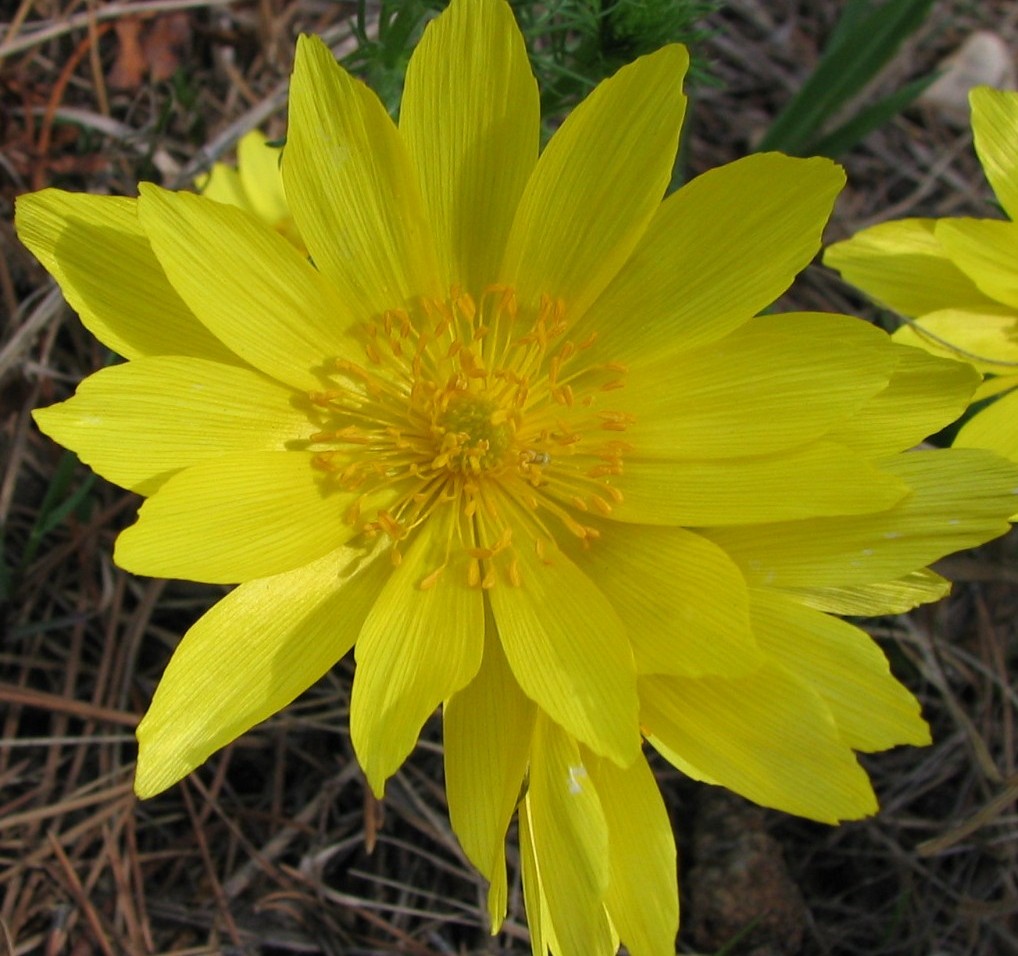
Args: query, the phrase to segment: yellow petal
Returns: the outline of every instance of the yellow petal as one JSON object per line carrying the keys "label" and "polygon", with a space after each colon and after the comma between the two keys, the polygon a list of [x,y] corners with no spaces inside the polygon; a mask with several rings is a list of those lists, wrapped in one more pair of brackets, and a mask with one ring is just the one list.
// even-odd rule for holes
{"label": "yellow petal", "polygon": [[253,212],[248,197],[242,184],[237,169],[225,163],[215,163],[207,174],[196,179],[196,185],[200,193],[207,198],[212,199],[218,202],[239,207]]}
{"label": "yellow petal", "polygon": [[537,157],[540,126],[539,96],[523,40],[509,6],[499,0],[478,0],[468,3],[455,3],[429,24],[408,65],[398,127],[418,174],[423,201],[443,273],[476,295],[496,276],[517,204]]}
{"label": "yellow petal", "polygon": [[946,309],[931,312],[894,332],[894,340],[907,345],[919,347],[931,353],[971,364],[984,373],[1003,374],[1018,361],[1018,316],[1013,309],[1000,305],[982,311]]}
{"label": "yellow petal", "polygon": [[895,344],[895,354],[898,361],[888,386],[869,400],[846,422],[829,433],[828,438],[845,444],[857,451],[877,458],[909,449],[958,418],[966,407],[979,380],[978,375],[969,364],[931,355],[921,349]]}
{"label": "yellow petal", "polygon": [[877,805],[868,779],[849,747],[842,740],[829,710],[817,693],[776,663],[767,663],[752,675],[738,679],[651,677],[640,679],[642,719],[649,731],[651,743],[671,762],[692,777],[720,784],[762,805],[829,823],[863,817],[876,811]]}
{"label": "yellow petal", "polygon": [[155,356],[103,369],[83,381],[72,399],[32,413],[40,428],[50,437],[73,450],[98,473],[118,484],[148,496],[174,471],[233,452],[264,450],[283,451],[289,443],[308,438],[314,430],[307,417],[293,405],[293,391],[249,368],[184,357]]}
{"label": "yellow petal", "polygon": [[234,583],[281,573],[310,562],[348,541],[354,530],[343,518],[355,496],[348,492],[327,493],[323,474],[312,465],[312,452],[238,452],[200,463],[172,476],[140,508],[138,521],[119,535],[114,556],[117,564],[134,573],[215,583]]}
{"label": "yellow petal", "polygon": [[540,881],[557,944],[554,951],[558,956],[610,956],[615,953],[602,900],[609,884],[609,851],[607,826],[593,780],[576,743],[562,730],[541,714],[535,725],[528,795],[529,821],[534,850],[539,863]]}
{"label": "yellow petal", "polygon": [[[635,689],[635,668],[624,625],[607,599],[581,570],[549,541],[541,558],[533,546],[520,539],[513,548],[520,578],[519,587],[500,579],[488,593],[507,661],[524,692],[563,727],[597,753],[628,765],[639,753],[638,711]],[[486,540],[498,540],[497,532],[486,528]]]}
{"label": "yellow petal", "polygon": [[681,528],[662,528],[604,523],[599,539],[589,548],[576,547],[569,552],[578,565],[593,580],[625,623],[638,673],[656,673],[692,676],[713,673],[732,675],[746,673],[759,665],[760,659],[749,624],[747,587],[739,569],[717,545]]}
{"label": "yellow petal", "polygon": [[374,792],[381,799],[386,779],[396,771],[414,747],[421,727],[441,702],[465,686],[480,668],[484,638],[483,592],[468,585],[466,557],[457,545],[448,551],[454,532],[449,524],[461,518],[450,508],[445,515],[434,515],[426,521],[391,576],[364,623],[356,647],[357,668],[353,687],[350,718],[351,736],[358,759]]}
{"label": "yellow petal", "polygon": [[932,571],[924,569],[906,575],[897,580],[870,584],[823,587],[787,587],[780,590],[805,606],[833,614],[861,616],[870,616],[905,613],[922,604],[938,601],[951,591],[951,582]]}
{"label": "yellow petal", "polygon": [[971,90],[969,96],[972,112],[972,127],[975,147],[984,171],[1000,204],[1012,220],[1018,220],[1018,148],[1015,141],[1018,136],[1018,96],[1013,92],[980,87]]}
{"label": "yellow petal", "polygon": [[831,244],[824,253],[824,264],[840,272],[844,280],[856,286],[872,298],[889,308],[908,316],[917,316],[942,308],[964,308],[977,309],[994,306],[993,300],[979,290],[967,274],[953,262],[935,234],[935,227],[944,220],[920,219],[905,219],[877,225],[864,230],[847,240]]}
{"label": "yellow petal", "polygon": [[626,440],[637,447],[641,459],[649,457],[695,459],[748,457],[799,447],[824,435],[886,387],[897,359],[888,335],[859,319],[830,314],[790,313],[756,318],[723,340],[701,349],[645,358],[631,365],[626,386],[611,397],[621,410],[634,414],[635,422],[627,428]]}
{"label": "yellow petal", "polygon": [[1001,397],[978,413],[962,427],[954,443],[955,447],[985,448],[1018,462],[1018,391],[1013,391]]}
{"label": "yellow petal", "polygon": [[936,227],[936,237],[957,266],[967,274],[982,292],[996,301],[1012,307],[1018,307],[1018,267],[1015,262],[1014,251],[1018,243],[1018,223],[975,219],[940,220]]}
{"label": "yellow petal", "polygon": [[402,307],[409,298],[419,294],[438,295],[448,290],[434,284],[437,275],[414,170],[396,128],[375,94],[340,67],[320,37],[299,37],[289,102],[289,126],[282,167],[285,191],[295,222],[315,264],[335,287],[348,310],[366,320],[387,309]]}
{"label": "yellow petal", "polygon": [[159,354],[191,355],[234,364],[240,360],[202,326],[169,283],[138,222],[135,199],[67,193],[53,188],[17,198],[16,221],[19,237],[37,257],[58,282],[70,305],[78,312],[86,328],[112,350],[128,358]]}
{"label": "yellow petal", "polygon": [[992,397],[996,397],[1014,389],[1018,388],[1018,375],[1007,375],[1001,374],[986,378],[976,391],[972,399],[973,403]]}
{"label": "yellow petal", "polygon": [[812,520],[735,528],[717,528],[703,533],[726,550],[743,571],[749,583],[777,587],[834,587],[896,580],[952,552],[975,546],[1008,531],[1006,517],[1018,508],[1018,469],[990,452],[974,449],[948,449],[907,453],[880,462],[881,468],[904,480],[913,491],[890,511],[870,515],[818,518]]}
{"label": "yellow petal", "polygon": [[170,281],[205,326],[257,369],[298,389],[321,389],[320,371],[327,360],[350,353],[354,346],[343,333],[353,319],[324,279],[286,239],[242,210],[187,193],[176,193],[143,183],[138,216]]}
{"label": "yellow petal", "polygon": [[605,287],[631,253],[661,201],[670,178],[685,107],[681,84],[689,62],[685,49],[674,44],[637,60],[600,84],[565,120],[540,158],[523,195],[511,231],[501,272],[502,281],[516,288],[523,305],[535,305],[544,294],[564,298],[571,317],[577,318]]}
{"label": "yellow petal", "polygon": [[251,130],[241,138],[237,146],[238,158],[238,172],[252,212],[265,222],[274,225],[289,217],[290,213],[284,194],[280,166],[281,149],[269,146],[266,136],[257,130]]}
{"label": "yellow petal", "polygon": [[753,628],[762,651],[817,692],[830,710],[842,740],[853,749],[868,752],[883,750],[899,744],[927,745],[931,740],[928,726],[921,717],[919,702],[891,675],[886,656],[869,635],[844,621],[804,607],[788,597],[762,590],[753,590],[751,603]]}
{"label": "yellow petal", "polygon": [[586,762],[597,792],[608,829],[609,884],[605,896],[605,905],[611,920],[631,956],[673,956],[679,919],[676,851],[669,818],[656,782],[645,759],[639,758],[625,770],[607,761],[592,757]]}
{"label": "yellow petal", "polygon": [[135,789],[140,797],[151,797],[187,775],[215,752],[261,721],[280,710],[333,666],[351,647],[361,623],[388,571],[385,559],[361,565],[362,553],[353,549],[342,548],[294,571],[240,585],[211,609],[187,632],[171,658],[146,715],[138,727],[139,753]]}
{"label": "yellow petal", "polygon": [[504,844],[507,828],[517,803],[527,768],[536,709],[519,688],[504,657],[490,609],[486,606],[484,656],[476,678],[446,702],[443,713],[445,778],[451,824],[467,856],[490,882],[489,905],[493,934],[500,927],[506,912],[507,888]]}
{"label": "yellow petal", "polygon": [[769,152],[748,157],[699,175],[663,202],[627,263],[583,317],[572,336],[581,341],[590,330],[598,332],[597,348],[605,361],[634,362],[648,355],[662,356],[706,345],[726,335],[777,299],[815,255],[835,197],[845,183],[842,169],[824,158],[800,159]]}
{"label": "yellow petal", "polygon": [[625,500],[613,513],[612,518],[625,522],[667,525],[705,526],[740,525],[840,514],[864,514],[889,508],[906,494],[907,488],[899,479],[874,467],[871,462],[842,446],[820,441],[803,449],[761,458],[732,459],[719,461],[624,461],[625,473],[615,481]]}
{"label": "yellow petal", "polygon": [[519,832],[521,879],[524,897],[524,902],[533,956],[547,956],[550,945],[554,954],[560,952],[553,940],[553,930],[550,923],[545,895],[540,876],[540,869],[531,831],[530,817],[531,813],[529,800],[524,799],[521,803],[518,819]]}

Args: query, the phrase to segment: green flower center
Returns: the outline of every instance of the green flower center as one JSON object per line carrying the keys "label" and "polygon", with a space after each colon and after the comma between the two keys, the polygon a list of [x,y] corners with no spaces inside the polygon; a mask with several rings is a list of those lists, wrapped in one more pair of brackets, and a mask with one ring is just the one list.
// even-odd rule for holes
{"label": "green flower center", "polygon": [[439,455],[447,457],[447,467],[469,474],[478,475],[501,464],[512,442],[512,432],[504,412],[497,403],[482,396],[458,393],[453,395],[437,423],[442,432]]}

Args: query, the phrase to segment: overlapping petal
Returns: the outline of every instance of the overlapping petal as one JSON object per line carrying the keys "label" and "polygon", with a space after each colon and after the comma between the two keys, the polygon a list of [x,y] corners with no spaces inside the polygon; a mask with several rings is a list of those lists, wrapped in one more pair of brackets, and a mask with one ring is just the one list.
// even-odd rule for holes
{"label": "overlapping petal", "polygon": [[169,282],[138,221],[136,199],[67,193],[56,189],[48,189],[17,198],[16,221],[19,237],[59,282],[61,290],[88,330],[114,351],[128,358],[149,355],[189,355],[229,363],[240,361],[201,324]]}
{"label": "overlapping petal", "polygon": [[350,717],[351,735],[358,759],[373,790],[381,798],[386,780],[401,765],[414,746],[422,725],[439,704],[471,681],[481,664],[484,629],[483,597],[479,590],[468,585],[465,554],[459,549],[449,550],[458,514],[444,520],[436,516],[422,527],[389,578],[364,622],[356,646],[357,668],[354,681]]}
{"label": "overlapping petal", "polygon": [[506,662],[494,620],[486,601],[484,654],[479,671],[472,682],[450,698],[443,709],[445,780],[451,823],[466,854],[490,882],[488,903],[493,933],[501,924],[506,910],[508,892],[504,845],[507,829],[520,795],[529,760],[536,709],[532,701],[522,693]]}
{"label": "overlapping petal", "polygon": [[899,579],[859,585],[782,587],[780,591],[807,607],[830,613],[854,616],[867,616],[905,613],[922,604],[940,600],[950,592],[951,582],[933,571],[923,569],[906,574]]}
{"label": "overlapping petal", "polygon": [[[172,472],[237,451],[281,451],[308,439],[314,430],[292,390],[247,367],[176,356],[152,356],[104,369],[82,382],[73,398],[33,413],[42,431],[66,446],[75,448],[80,458],[109,480],[143,494],[152,494]],[[118,437],[116,443],[108,439],[112,432]]]}
{"label": "overlapping petal", "polygon": [[517,290],[521,303],[534,306],[544,294],[563,298],[574,321],[606,286],[634,249],[661,201],[670,177],[685,108],[681,85],[689,60],[684,48],[673,45],[636,60],[599,85],[566,119],[540,157],[520,201],[512,227],[499,279]]}
{"label": "overlapping petal", "polygon": [[1005,394],[965,424],[959,432],[954,443],[956,447],[984,448],[989,449],[1014,461],[1018,461],[1018,390]]}
{"label": "overlapping petal", "polygon": [[501,581],[487,593],[507,660],[523,691],[554,720],[593,751],[626,766],[639,752],[635,667],[625,625],[602,591],[550,541],[540,552],[532,545],[520,540],[513,549],[520,586]]}
{"label": "overlapping petal", "polygon": [[413,295],[446,293],[449,277],[439,281],[415,172],[402,139],[375,93],[343,70],[320,38],[303,36],[299,37],[289,100],[289,124],[282,165],[285,193],[295,221],[314,263],[335,289],[347,313],[365,320],[385,310],[402,307]]}
{"label": "overlapping petal", "polygon": [[496,276],[519,199],[537,159],[540,124],[539,96],[521,34],[517,31],[510,6],[496,0],[480,0],[476,3],[451,5],[448,14],[430,22],[409,64],[400,111],[399,129],[418,175],[424,206],[442,272],[453,282],[477,294]]}
{"label": "overlapping petal", "polygon": [[344,544],[354,534],[354,527],[344,521],[345,513],[357,496],[351,492],[328,492],[325,476],[312,465],[312,452],[237,452],[194,465],[169,478],[141,507],[137,522],[118,536],[114,557],[118,564],[135,573],[217,583],[235,583],[278,574],[301,566]]}
{"label": "overlapping petal", "polygon": [[1004,306],[997,305],[984,310],[942,309],[928,313],[896,330],[893,337],[897,342],[924,349],[929,352],[969,364],[985,374],[1000,374],[1007,371],[1009,363],[1018,363],[1018,314]]}
{"label": "overlapping petal", "polygon": [[1013,92],[980,87],[972,90],[969,96],[972,112],[972,127],[975,147],[984,171],[998,200],[1011,220],[1018,220],[1018,148],[1015,141],[1015,132],[1018,128],[1018,99]]}
{"label": "overlapping petal", "polygon": [[[830,161],[816,158],[806,160],[770,153],[747,157],[698,176],[665,200],[657,209],[641,239],[617,276],[584,314],[572,334],[579,340],[596,331],[596,351],[605,361],[628,363],[654,356],[662,359],[684,349],[701,347],[722,338],[777,299],[815,255],[834,200],[844,183],[844,173]],[[761,193],[760,182],[768,182],[768,189]]]}
{"label": "overlapping petal", "polygon": [[592,758],[585,761],[600,801],[608,831],[609,882],[605,895],[605,906],[614,927],[632,956],[673,956],[679,919],[676,852],[669,819],[656,782],[646,761],[640,758],[627,768],[620,768],[608,761]]}
{"label": "overlapping petal", "polygon": [[[630,367],[626,385],[612,400],[621,410],[631,413],[635,420],[627,429],[626,440],[634,445],[640,458],[692,459],[743,458],[800,447],[821,437],[886,388],[897,360],[887,334],[848,316],[812,313],[790,313],[753,319],[728,337],[709,346],[663,357],[647,355]],[[664,380],[670,381],[667,390],[659,386]]]}
{"label": "overlapping petal", "polygon": [[827,438],[846,445],[859,452],[878,458],[908,450],[961,415],[968,403],[978,382],[978,375],[968,363],[937,357],[917,348],[902,345],[895,348],[897,363],[887,387],[872,397],[846,421],[827,434]]}
{"label": "overlapping petal", "polygon": [[824,263],[840,272],[843,278],[889,308],[908,316],[919,316],[931,311],[947,308],[980,310],[994,307],[995,301],[979,289],[970,276],[954,263],[935,234],[937,219],[904,219],[871,227],[846,240],[832,244],[824,252]]}
{"label": "overlapping petal", "polygon": [[575,741],[548,719],[541,715],[535,724],[528,792],[526,798],[530,830],[539,865],[541,886],[557,943],[553,950],[557,956],[591,956],[614,953],[603,900],[609,884],[609,840],[607,824],[593,780]]}
{"label": "overlapping petal", "polygon": [[641,524],[700,526],[714,525],[737,526],[831,515],[862,514],[885,511],[906,495],[907,488],[898,477],[874,466],[871,460],[835,443],[818,442],[804,449],[768,457],[701,461],[628,460],[618,486],[624,495],[624,503],[612,513],[616,520]]}
{"label": "overlapping petal", "polygon": [[692,777],[723,785],[761,804],[828,823],[860,818],[876,811],[877,805],[868,779],[847,744],[841,738],[835,721],[819,694],[779,665],[768,662],[750,676],[729,679],[709,677],[695,680],[673,677],[640,678],[641,718],[648,730],[652,744],[671,762]]}
{"label": "overlapping petal", "polygon": [[790,598],[762,590],[753,590],[751,603],[753,630],[765,654],[812,687],[822,698],[830,711],[842,740],[855,751],[879,751],[900,744],[926,745],[930,743],[929,728],[921,717],[918,701],[891,675],[886,657],[870,636],[855,626],[802,606]]}
{"label": "overlapping petal", "polygon": [[207,612],[185,635],[168,664],[146,716],[138,726],[139,753],[135,789],[141,798],[157,794],[191,772],[217,750],[284,707],[332,667],[349,650],[388,570],[385,556],[375,560],[354,548],[342,548],[304,566],[277,576],[250,581],[238,587]]}
{"label": "overlapping petal", "polygon": [[953,262],[966,273],[983,293],[994,300],[1018,309],[1018,270],[1015,266],[1014,251],[1018,244],[1018,223],[989,220],[960,218],[938,221],[934,234]]}
{"label": "overlapping petal", "polygon": [[[298,389],[312,390],[322,388],[322,375],[329,360],[357,352],[344,333],[356,318],[333,288],[286,239],[241,209],[144,184],[138,205],[140,221],[169,280],[203,324],[260,371]],[[252,320],[256,315],[259,333],[252,336]]]}
{"label": "overlapping petal", "polygon": [[570,555],[591,578],[626,624],[638,673],[659,673],[693,677],[705,674],[737,675],[754,669],[761,661],[750,627],[747,589],[742,573],[719,547],[686,529],[615,525],[603,527],[596,547],[571,549]]}
{"label": "overlapping petal", "polygon": [[817,518],[811,521],[712,529],[703,533],[721,546],[738,564],[750,583],[778,587],[833,587],[894,581],[949,553],[978,545],[1007,531],[1007,523],[1001,519],[1018,507],[1018,466],[982,450],[961,448],[938,450],[884,460],[880,465],[906,483],[912,492],[886,514]]}

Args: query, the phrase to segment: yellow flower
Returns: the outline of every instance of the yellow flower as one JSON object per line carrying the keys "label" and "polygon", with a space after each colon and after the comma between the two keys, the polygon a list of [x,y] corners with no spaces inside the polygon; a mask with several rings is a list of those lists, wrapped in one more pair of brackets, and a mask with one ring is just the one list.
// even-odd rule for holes
{"label": "yellow flower", "polygon": [[283,235],[299,249],[306,252],[287,204],[279,165],[281,150],[269,144],[265,135],[257,130],[251,130],[241,138],[237,146],[237,168],[225,163],[215,163],[209,172],[197,178],[195,184],[205,196],[216,201],[241,208],[263,220]]}
{"label": "yellow flower", "polygon": [[133,572],[239,585],[184,635],[139,729],[138,794],[154,795],[293,699],[355,646],[350,735],[371,787],[380,795],[436,707],[443,705],[450,817],[467,854],[491,882],[489,909],[496,928],[506,912],[506,829],[518,808],[524,887],[536,952],[613,953],[620,938],[635,956],[672,952],[678,916],[674,840],[641,745],[644,738],[686,773],[793,812],[832,822],[873,812],[877,803],[853,752],[928,740],[917,702],[891,677],[884,655],[863,632],[828,615],[895,611],[942,596],[948,583],[923,567],[945,553],[1003,533],[1018,490],[1018,469],[979,449],[905,453],[964,409],[978,376],[965,366],[899,345],[859,319],[808,313],[756,317],[812,258],[844,174],[830,161],[760,154],[701,176],[664,201],[683,116],[686,51],[672,45],[621,70],[582,102],[538,157],[539,97],[510,8],[499,0],[456,0],[428,28],[410,63],[398,129],[373,94],[345,73],[318,39],[299,41],[281,176],[308,258],[245,210],[143,184],[137,201],[45,191],[19,200],[18,232],[55,276],[88,327],[129,361],[90,376],[71,400],[36,413],[40,427],[110,479],[149,497],[117,543],[115,560]]}
{"label": "yellow flower", "polygon": [[825,263],[840,271],[844,278],[884,305],[915,320],[894,333],[896,340],[971,363],[987,377],[972,401],[1001,396],[974,416],[961,428],[954,445],[989,449],[1018,462],[1018,94],[980,87],[970,93],[975,146],[987,178],[1002,209],[1011,220],[961,218],[907,219],[871,227],[827,249]]}

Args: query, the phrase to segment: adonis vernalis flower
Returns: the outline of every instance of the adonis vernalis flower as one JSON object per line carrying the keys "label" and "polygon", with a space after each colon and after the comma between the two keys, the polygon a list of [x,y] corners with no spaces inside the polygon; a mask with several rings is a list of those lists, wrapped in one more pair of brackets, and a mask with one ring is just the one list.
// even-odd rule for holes
{"label": "adonis vernalis flower", "polygon": [[88,327],[129,361],[89,377],[71,400],[36,413],[40,426],[111,480],[147,496],[136,523],[120,535],[114,558],[131,572],[239,584],[184,635],[139,729],[138,794],[155,795],[296,696],[355,647],[350,733],[361,765],[377,794],[411,751],[424,721],[442,704],[450,818],[466,852],[489,880],[493,928],[506,913],[506,829],[518,810],[523,886],[536,951],[565,954],[672,953],[678,916],[674,840],[641,741],[694,777],[730,787],[761,803],[830,822],[872,813],[877,801],[854,753],[929,740],[917,703],[891,676],[884,655],[863,631],[828,615],[896,612],[943,595],[948,583],[923,567],[941,555],[1003,533],[1018,490],[1018,469],[982,450],[907,451],[964,409],[978,376],[968,367],[902,345],[858,319],[809,313],[757,316],[813,257],[843,175],[831,161],[760,154],[700,176],[664,201],[682,121],[685,50],[674,45],[638,60],[596,88],[538,155],[539,97],[510,7],[499,0],[456,0],[427,29],[410,63],[398,128],[371,91],[345,73],[318,39],[299,41],[281,169],[287,201],[309,257],[245,210],[143,184],[137,200],[42,192],[19,201],[19,234],[53,273]]}
{"label": "adonis vernalis flower", "polygon": [[895,333],[897,340],[972,363],[986,378],[972,400],[1000,397],[973,416],[960,430],[954,445],[987,448],[1018,462],[1018,93],[979,87],[970,92],[974,144],[988,180],[1008,220],[971,218],[907,219],[874,226],[828,248],[824,262],[841,272],[844,278],[890,308],[914,319]]}

